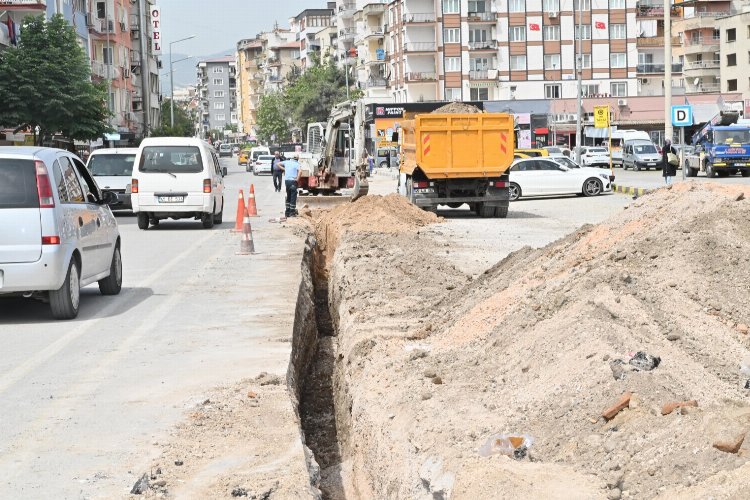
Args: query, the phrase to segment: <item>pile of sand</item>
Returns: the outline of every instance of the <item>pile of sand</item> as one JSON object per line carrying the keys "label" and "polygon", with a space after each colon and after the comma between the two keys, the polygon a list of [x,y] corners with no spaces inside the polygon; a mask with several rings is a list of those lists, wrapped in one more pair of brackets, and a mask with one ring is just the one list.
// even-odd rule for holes
{"label": "pile of sand", "polygon": [[[748,375],[740,372],[740,364],[750,357],[748,327],[750,320],[750,204],[741,188],[684,184],[639,199],[630,208],[602,225],[587,227],[538,251],[528,248],[516,252],[474,281],[449,264],[450,242],[436,242],[414,233],[399,236],[351,233],[341,237],[331,271],[330,291],[339,327],[339,383],[348,400],[346,451],[356,486],[375,496],[451,495],[463,498],[492,497],[502,492],[550,497],[650,498],[663,493],[690,497],[710,490],[716,497],[738,495],[750,488],[750,435],[739,450],[721,451],[714,446],[722,442],[730,448],[750,430]],[[478,449],[497,432],[528,433],[535,441],[524,460],[479,456]],[[630,362],[638,351],[661,358],[652,370],[637,370]],[[626,393],[632,393],[629,406],[607,421],[601,413]],[[690,400],[698,403],[663,415],[664,404]],[[721,483],[720,492],[709,487]]]}
{"label": "pile of sand", "polygon": [[482,111],[476,106],[460,102],[451,102],[432,111],[432,113],[441,114],[462,114],[467,113],[471,114],[482,113]]}

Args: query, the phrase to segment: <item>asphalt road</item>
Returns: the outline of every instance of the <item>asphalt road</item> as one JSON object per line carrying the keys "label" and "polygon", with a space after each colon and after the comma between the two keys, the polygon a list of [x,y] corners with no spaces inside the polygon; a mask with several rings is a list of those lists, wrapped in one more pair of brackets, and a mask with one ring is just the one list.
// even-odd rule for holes
{"label": "asphalt road", "polygon": [[[116,214],[122,236],[123,290],[118,297],[101,297],[96,284],[82,290],[80,315],[75,321],[53,321],[46,304],[24,299],[0,299],[0,498],[108,498],[125,496],[157,452],[157,443],[211,387],[257,375],[261,371],[285,374],[290,344],[278,340],[291,334],[303,241],[290,230],[267,220],[284,212],[283,193],[274,193],[270,176],[255,178],[230,159],[221,160],[228,167],[225,222],[212,230],[202,229],[199,221],[163,221],[157,230],[139,231],[133,214]],[[250,183],[254,181],[260,217],[253,220],[257,256],[238,256],[240,236],[232,232],[239,188],[247,194]]]}
{"label": "asphalt road", "polygon": [[[615,168],[614,171],[616,178],[615,183],[619,185],[650,189],[661,187],[665,185],[661,170],[644,170],[640,171],[624,170],[621,168]],[[702,182],[722,184],[729,184],[750,185],[750,177],[743,177],[738,174],[727,177],[722,177],[708,178],[704,174],[700,173],[698,177],[685,179],[689,182]],[[678,170],[673,182],[683,182],[682,170]]]}

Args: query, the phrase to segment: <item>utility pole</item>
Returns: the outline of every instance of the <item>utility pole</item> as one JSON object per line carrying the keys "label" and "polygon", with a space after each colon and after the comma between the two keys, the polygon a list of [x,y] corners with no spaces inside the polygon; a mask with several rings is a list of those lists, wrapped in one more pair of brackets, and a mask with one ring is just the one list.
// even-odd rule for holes
{"label": "utility pole", "polygon": [[150,60],[148,52],[147,36],[149,27],[147,13],[147,6],[148,0],[137,0],[139,30],[141,78],[141,87],[143,115],[143,138],[148,137],[151,129],[150,116],[151,105],[150,80]]}
{"label": "utility pole", "polygon": [[576,146],[575,153],[576,163],[580,164],[581,159],[582,127],[582,118],[581,114],[582,110],[582,41],[583,34],[582,29],[583,24],[582,19],[582,15],[583,11],[582,6],[584,0],[578,0],[579,13],[578,14],[578,38],[576,64],[577,70],[577,95]]}
{"label": "utility pole", "polygon": [[664,0],[664,48],[665,70],[664,89],[665,101],[664,105],[665,135],[665,140],[668,139],[671,141],[673,136],[673,129],[671,119],[672,93],[672,56],[671,33],[671,0]]}

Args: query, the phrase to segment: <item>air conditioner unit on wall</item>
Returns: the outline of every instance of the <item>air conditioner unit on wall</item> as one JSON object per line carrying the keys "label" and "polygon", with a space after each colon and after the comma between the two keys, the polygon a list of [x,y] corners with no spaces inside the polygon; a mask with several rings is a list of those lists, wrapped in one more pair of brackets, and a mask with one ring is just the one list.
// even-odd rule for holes
{"label": "air conditioner unit on wall", "polygon": [[627,106],[628,102],[627,99],[618,99],[618,106],[622,107]]}
{"label": "air conditioner unit on wall", "polygon": [[559,16],[559,12],[557,11],[550,11],[548,14],[549,18],[556,18]]}

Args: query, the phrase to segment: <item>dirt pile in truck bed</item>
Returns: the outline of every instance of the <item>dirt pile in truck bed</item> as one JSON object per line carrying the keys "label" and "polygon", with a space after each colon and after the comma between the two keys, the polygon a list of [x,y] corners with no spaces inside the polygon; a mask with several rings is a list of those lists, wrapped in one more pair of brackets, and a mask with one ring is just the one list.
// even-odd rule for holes
{"label": "dirt pile in truck bed", "polygon": [[451,102],[432,111],[432,113],[441,114],[461,114],[468,113],[472,114],[481,113],[483,112],[476,106],[464,103],[456,102]]}
{"label": "dirt pile in truck bed", "polygon": [[[337,422],[342,426],[342,480],[356,497],[481,498],[512,496],[607,498],[694,497],[709,494],[717,498],[741,497],[750,487],[750,435],[750,390],[744,388],[750,376],[750,223],[750,189],[685,183],[638,199],[627,210],[601,225],[587,227],[542,249],[520,249],[473,281],[450,262],[451,241],[436,241],[415,230],[399,233],[377,230],[381,222],[349,217],[356,204],[327,219],[317,238],[326,248],[330,270],[329,297],[338,333],[335,386],[341,391]],[[500,455],[480,456],[479,450],[494,433],[528,434],[534,441],[521,460]],[[601,416],[625,394],[630,402]],[[666,403],[696,401],[667,413]],[[397,228],[400,210],[391,213]]]}

